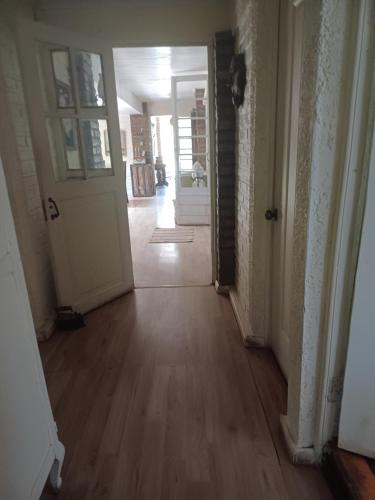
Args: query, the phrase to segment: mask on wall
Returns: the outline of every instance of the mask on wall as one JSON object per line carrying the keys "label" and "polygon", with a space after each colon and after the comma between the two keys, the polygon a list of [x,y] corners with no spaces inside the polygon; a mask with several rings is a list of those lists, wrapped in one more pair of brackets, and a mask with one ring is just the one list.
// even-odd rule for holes
{"label": "mask on wall", "polygon": [[238,108],[243,104],[244,98],[244,92],[246,84],[246,73],[245,58],[243,53],[241,53],[232,57],[230,67],[231,81],[232,101],[234,105]]}

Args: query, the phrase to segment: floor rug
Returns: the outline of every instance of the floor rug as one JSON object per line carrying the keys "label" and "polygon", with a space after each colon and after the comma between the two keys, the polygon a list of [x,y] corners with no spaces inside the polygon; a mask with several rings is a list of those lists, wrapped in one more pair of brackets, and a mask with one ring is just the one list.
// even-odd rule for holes
{"label": "floor rug", "polygon": [[155,228],[151,237],[150,243],[186,243],[193,242],[194,236],[194,228],[190,227],[183,227],[179,227],[171,228]]}

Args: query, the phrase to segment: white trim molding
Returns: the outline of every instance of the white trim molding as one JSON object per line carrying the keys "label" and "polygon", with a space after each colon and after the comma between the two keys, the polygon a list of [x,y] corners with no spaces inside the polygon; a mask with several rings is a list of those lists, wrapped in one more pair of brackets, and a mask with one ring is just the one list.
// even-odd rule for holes
{"label": "white trim molding", "polygon": [[36,329],[36,333],[37,339],[40,343],[41,342],[48,340],[54,332],[56,328],[56,314],[54,313],[47,319],[41,327],[37,328]]}
{"label": "white trim molding", "polygon": [[293,5],[293,6],[297,8],[298,7],[306,0],[291,0],[291,2]]}
{"label": "white trim molding", "polygon": [[289,429],[287,415],[280,415],[280,423],[283,436],[287,448],[288,454],[290,459],[293,464],[305,465],[314,464],[316,460],[316,455],[313,447],[301,447],[296,444],[291,434]]}
{"label": "white trim molding", "polygon": [[240,309],[240,305],[236,294],[232,287],[229,291],[229,296],[230,300],[237,323],[239,327],[243,342],[245,347],[265,347],[266,343],[264,337],[255,336],[251,327],[250,322],[245,325],[241,319]]}
{"label": "white trim molding", "polygon": [[375,9],[372,0],[361,0],[358,6],[357,15],[353,19],[355,33],[353,43],[354,57],[350,95],[350,106],[345,141],[345,158],[340,181],[341,186],[336,199],[337,208],[335,226],[337,230],[332,252],[329,300],[326,315],[321,353],[322,358],[317,401],[318,406],[317,411],[314,444],[318,457],[327,442],[337,435],[337,428],[340,412],[343,378],[345,368],[354,281],[359,249],[360,233],[364,207],[364,194],[366,189],[369,163],[370,149],[375,109],[375,90],[373,53],[375,46],[375,39],[373,28]]}

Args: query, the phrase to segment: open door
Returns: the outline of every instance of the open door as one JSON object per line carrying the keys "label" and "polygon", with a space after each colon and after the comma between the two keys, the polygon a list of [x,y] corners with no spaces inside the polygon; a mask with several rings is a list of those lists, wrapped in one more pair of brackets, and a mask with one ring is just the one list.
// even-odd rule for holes
{"label": "open door", "polygon": [[133,288],[132,264],[125,190],[125,175],[122,161],[112,49],[106,42],[98,39],[92,40],[38,23],[22,22],[19,27],[19,39],[26,94],[30,113],[31,128],[48,227],[57,295],[59,305],[70,305],[81,312],[86,312]]}
{"label": "open door", "polygon": [[375,208],[375,133],[373,133],[369,175],[365,208],[353,298],[348,347],[339,426],[338,447],[375,459],[375,402],[374,393],[375,367],[374,363],[375,343],[374,327],[375,319],[375,302],[374,298],[375,266],[374,262],[375,242],[374,222]]}
{"label": "open door", "polygon": [[188,225],[210,224],[209,153],[208,90],[207,75],[200,75],[172,77],[172,96],[176,177],[176,198],[175,207],[177,224]]}
{"label": "open door", "polygon": [[292,284],[291,279],[293,266],[292,253],[297,156],[299,99],[300,92],[301,36],[302,16],[301,11],[295,8],[289,0],[281,0],[280,5],[279,31],[277,103],[276,126],[276,149],[274,170],[273,207],[266,211],[265,218],[273,225],[272,244],[272,275],[271,298],[272,305],[271,342],[273,350],[285,377],[288,378],[290,360],[289,355],[290,307],[291,288]]}

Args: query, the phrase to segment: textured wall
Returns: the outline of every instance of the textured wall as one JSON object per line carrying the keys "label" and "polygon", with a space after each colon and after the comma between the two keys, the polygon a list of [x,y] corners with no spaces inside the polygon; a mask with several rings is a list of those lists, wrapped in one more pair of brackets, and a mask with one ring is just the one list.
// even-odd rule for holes
{"label": "textured wall", "polygon": [[265,221],[264,211],[271,206],[272,194],[272,174],[274,142],[277,48],[278,1],[237,0],[235,11],[235,32],[237,39],[238,51],[244,52],[247,69],[247,83],[244,103],[237,112],[236,165],[236,283],[232,295],[245,337],[261,344],[268,342],[269,332],[269,307],[268,294],[269,272],[270,224]]}
{"label": "textured wall", "polygon": [[293,253],[294,268],[293,273],[293,290],[290,327],[291,351],[288,403],[288,424],[294,440],[300,447],[313,445],[317,395],[317,379],[322,361],[319,350],[324,332],[322,326],[327,302],[329,298],[329,283],[330,259],[335,232],[334,216],[344,159],[343,155],[345,147],[344,138],[349,101],[349,89],[351,78],[351,49],[352,31],[351,20],[355,18],[355,5],[349,0],[307,0],[304,5],[301,95],[299,117],[297,172]]}
{"label": "textured wall", "polygon": [[12,23],[8,16],[2,15],[0,23],[0,53],[1,75],[4,91],[2,97],[2,108],[6,107],[8,112],[2,111],[2,125],[7,129],[2,131],[1,151],[5,168],[9,193],[11,201],[29,295],[36,331],[39,338],[44,338],[50,334],[54,319],[55,295],[48,249],[47,229],[43,213],[29,126],[18,57]]}

